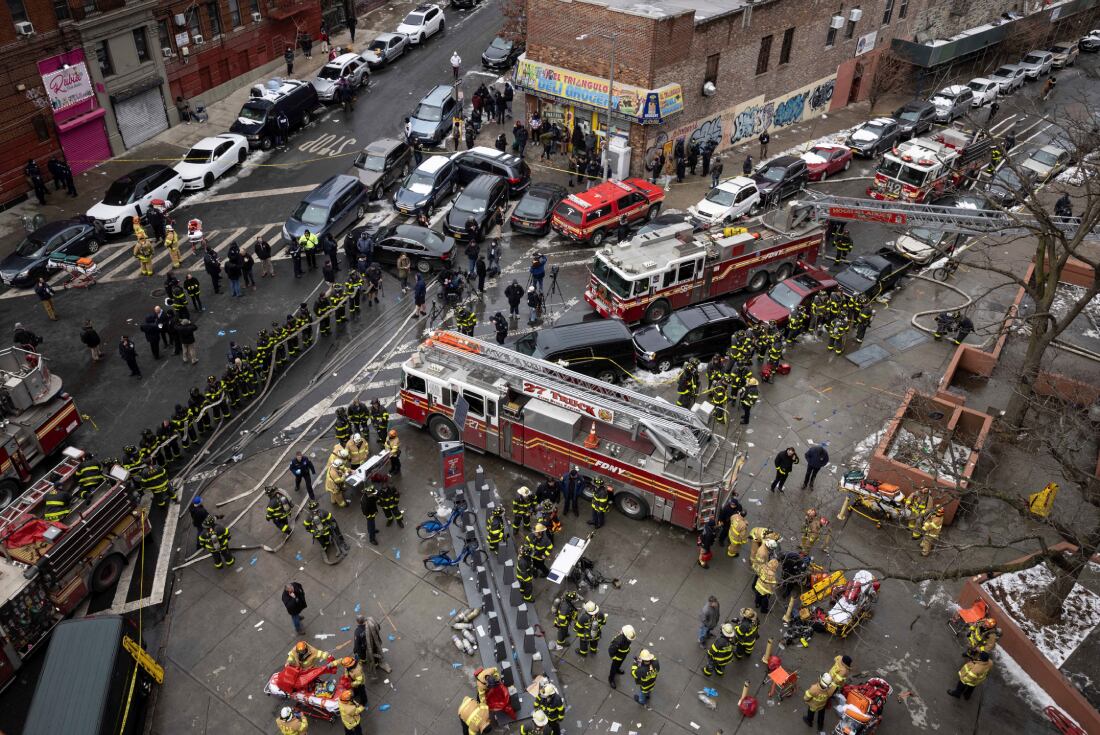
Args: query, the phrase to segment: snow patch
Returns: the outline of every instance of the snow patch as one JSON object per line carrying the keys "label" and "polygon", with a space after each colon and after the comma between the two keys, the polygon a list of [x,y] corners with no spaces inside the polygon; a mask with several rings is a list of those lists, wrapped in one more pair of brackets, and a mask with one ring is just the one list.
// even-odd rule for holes
{"label": "snow patch", "polygon": [[1022,695],[1022,697],[1036,712],[1041,713],[1048,706],[1057,707],[1070,722],[1077,724],[1068,714],[1064,712],[1039,684],[1027,674],[1025,670],[1010,656],[1002,648],[998,648],[996,655],[996,660],[1000,673],[1011,686],[1012,690]]}
{"label": "snow patch", "polygon": [[664,372],[654,373],[643,370],[639,370],[632,375],[632,379],[625,382],[632,382],[639,386],[658,386],[675,382],[680,372],[680,368],[674,368]]}
{"label": "snow patch", "polygon": [[856,444],[848,460],[847,465],[850,469],[862,469],[868,465],[872,453],[881,440],[887,429],[892,418],[886,424],[877,431]]}

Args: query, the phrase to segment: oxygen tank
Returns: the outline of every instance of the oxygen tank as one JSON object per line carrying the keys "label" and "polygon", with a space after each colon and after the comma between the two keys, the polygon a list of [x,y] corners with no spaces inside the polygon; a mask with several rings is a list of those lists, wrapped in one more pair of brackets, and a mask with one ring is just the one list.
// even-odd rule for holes
{"label": "oxygen tank", "polygon": [[702,691],[697,692],[697,697],[700,702],[710,710],[716,710],[717,706],[716,702],[708,696]]}
{"label": "oxygen tank", "polygon": [[477,638],[470,629],[466,629],[461,630],[461,635],[468,641],[472,644],[476,646],[477,642]]}
{"label": "oxygen tank", "polygon": [[464,630],[469,629],[473,627],[471,623],[461,622],[456,622],[451,624],[451,627],[458,630]]}
{"label": "oxygen tank", "polygon": [[464,652],[468,655],[473,655],[475,649],[469,641],[463,640],[462,643],[464,644],[463,647]]}
{"label": "oxygen tank", "polygon": [[464,645],[465,641],[457,635],[452,635],[452,641],[460,653],[466,650]]}
{"label": "oxygen tank", "polygon": [[475,608],[471,608],[464,612],[461,617],[462,622],[471,622],[477,618],[481,613],[481,607],[477,607]]}

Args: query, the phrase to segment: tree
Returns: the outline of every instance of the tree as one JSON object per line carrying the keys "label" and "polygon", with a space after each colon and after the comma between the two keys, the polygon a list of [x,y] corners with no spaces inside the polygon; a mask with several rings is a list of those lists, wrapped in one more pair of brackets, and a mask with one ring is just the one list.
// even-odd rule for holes
{"label": "tree", "polygon": [[501,34],[505,39],[516,42],[526,41],[527,33],[527,17],[526,0],[499,0],[502,15],[504,19]]}
{"label": "tree", "polygon": [[869,84],[867,97],[872,114],[881,99],[897,92],[907,92],[911,89],[913,81],[916,77],[915,68],[912,64],[891,50],[886,50],[879,55]]}

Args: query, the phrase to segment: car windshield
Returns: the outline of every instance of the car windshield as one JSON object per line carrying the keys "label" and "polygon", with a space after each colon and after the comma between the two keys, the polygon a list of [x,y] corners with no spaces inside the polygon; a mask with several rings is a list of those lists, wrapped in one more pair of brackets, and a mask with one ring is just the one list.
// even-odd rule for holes
{"label": "car windshield", "polygon": [[484,213],[488,202],[483,198],[475,196],[468,196],[464,191],[456,200],[453,206],[454,210],[465,213],[478,214]]}
{"label": "car windshield", "polygon": [[319,226],[327,223],[328,213],[328,209],[308,202],[303,201],[299,205],[291,217],[306,225]]}
{"label": "car windshield", "polygon": [[555,210],[555,214],[569,223],[575,225],[581,225],[583,218],[583,214],[581,210],[566,202],[561,202]]}
{"label": "car windshield", "polygon": [[1011,169],[1004,167],[997,172],[990,184],[991,188],[998,188],[1010,190],[1014,190],[1020,187],[1022,182],[1019,176]]}
{"label": "car windshield", "polygon": [[969,88],[977,92],[982,92],[986,90],[989,85],[984,82],[975,82],[973,81],[968,84]]}
{"label": "car windshield", "polygon": [[901,113],[899,117],[900,121],[913,122],[919,119],[919,111],[907,111]]}
{"label": "car windshield", "polygon": [[336,67],[325,65],[320,71],[317,76],[318,79],[333,80],[338,80],[340,77],[340,69]]}
{"label": "car windshield", "polygon": [[522,354],[533,356],[538,346],[537,339],[537,333],[530,333],[518,339],[513,345],[514,349]]}
{"label": "car windshield", "polygon": [[903,183],[919,187],[924,185],[928,172],[908,165],[902,165],[896,178]]}
{"label": "car windshield", "polygon": [[497,36],[490,44],[490,48],[506,52],[510,51],[513,45],[508,41]]}
{"label": "car windshield", "polygon": [[377,52],[382,53],[386,48],[387,43],[383,40],[379,40],[375,39],[377,40],[371,42],[368,47],[368,50]]}
{"label": "car windshield", "polygon": [[135,192],[135,183],[128,178],[118,180],[111,184],[103,198],[103,203],[107,205],[118,206],[129,204]]}
{"label": "car windshield", "polygon": [[182,161],[186,163],[206,163],[210,161],[213,154],[213,150],[195,147],[190,150],[186,155]]}
{"label": "car windshield", "polygon": [[433,122],[442,120],[442,108],[425,103],[421,103],[415,112],[413,116],[420,120]]}
{"label": "car windshield", "polygon": [[238,117],[246,121],[253,122],[263,122],[266,118],[268,110],[267,106],[255,106],[247,104],[242,107],[239,113]]}
{"label": "car windshield", "polygon": [[358,168],[376,172],[383,172],[385,168],[385,156],[370,154],[360,153],[355,161],[354,165]]}
{"label": "car windshield", "polygon": [[435,184],[435,175],[418,169],[416,169],[408,176],[403,185],[406,188],[415,190],[418,186],[422,188],[426,186],[429,191]]}
{"label": "car windshield", "polygon": [[541,197],[529,194],[522,198],[514,210],[514,215],[522,217],[541,217],[545,215],[548,209],[549,200]]}
{"label": "car windshield", "polygon": [[674,313],[665,321],[657,325],[658,330],[670,343],[675,344],[679,342],[688,331],[688,328],[677,314]]}
{"label": "car windshield", "polygon": [[1070,46],[1057,45],[1051,48],[1052,52],[1060,54],[1064,54],[1070,52]]}
{"label": "car windshield", "polygon": [[706,195],[705,200],[719,206],[728,207],[734,203],[735,193],[726,190],[715,188]]}
{"label": "car windshield", "polygon": [[40,240],[27,237],[20,244],[15,251],[17,255],[25,257],[30,257],[35,255],[46,245]]}
{"label": "car windshield", "polygon": [[871,265],[863,261],[857,261],[851,266],[851,270],[860,276],[868,280],[874,281],[877,277],[878,273]]}
{"label": "car windshield", "polygon": [[1023,62],[1030,64],[1041,64],[1043,61],[1043,57],[1038,55],[1033,54],[1029,54],[1024,58]]}
{"label": "car windshield", "polygon": [[612,269],[612,267],[600,258],[596,257],[593,261],[591,267],[592,275],[601,282],[616,295],[622,298],[626,298],[630,296],[633,282],[628,280]]}
{"label": "car windshield", "polygon": [[993,76],[1005,78],[1010,79],[1014,76],[1015,70],[1009,67],[1000,67],[994,72]]}
{"label": "car windshield", "polygon": [[1030,157],[1039,163],[1049,167],[1052,167],[1056,165],[1058,161],[1057,155],[1049,151],[1043,150],[1038,150]]}
{"label": "car windshield", "polygon": [[771,299],[785,308],[789,311],[795,310],[801,302],[802,298],[797,292],[784,282],[780,282],[773,287],[769,294]]}
{"label": "car windshield", "polygon": [[771,166],[762,173],[761,175],[765,180],[773,182],[778,182],[782,181],[786,173],[787,169],[781,166]]}
{"label": "car windshield", "polygon": [[937,95],[930,100],[932,104],[938,107],[949,107],[953,104],[952,100],[946,97]]}
{"label": "car windshield", "polygon": [[935,245],[942,237],[942,233],[936,233],[931,230],[924,228],[914,228],[907,233],[910,238],[917,240],[927,245]]}
{"label": "car windshield", "polygon": [[416,26],[420,26],[424,20],[424,15],[419,13],[411,13],[406,16],[403,22],[403,25]]}

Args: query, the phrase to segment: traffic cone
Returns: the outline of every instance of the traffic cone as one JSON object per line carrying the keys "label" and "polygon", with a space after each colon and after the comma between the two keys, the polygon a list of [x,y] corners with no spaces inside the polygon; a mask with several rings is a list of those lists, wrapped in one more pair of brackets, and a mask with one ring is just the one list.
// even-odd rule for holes
{"label": "traffic cone", "polygon": [[597,436],[595,423],[594,420],[591,424],[590,431],[584,442],[584,447],[591,449],[596,449],[599,445],[599,440]]}

